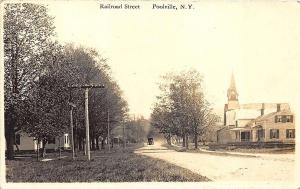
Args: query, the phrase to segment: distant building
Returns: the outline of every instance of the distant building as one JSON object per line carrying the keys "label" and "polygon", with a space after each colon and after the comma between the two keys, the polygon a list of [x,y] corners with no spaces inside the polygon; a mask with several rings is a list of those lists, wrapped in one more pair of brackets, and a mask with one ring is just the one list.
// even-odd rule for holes
{"label": "distant building", "polygon": [[294,115],[291,111],[288,103],[261,103],[239,104],[238,95],[235,84],[234,76],[232,74],[230,86],[227,92],[228,102],[224,107],[224,124],[223,128],[217,131],[217,139],[218,143],[223,144],[234,142],[274,142],[291,143],[295,143],[295,126]]}

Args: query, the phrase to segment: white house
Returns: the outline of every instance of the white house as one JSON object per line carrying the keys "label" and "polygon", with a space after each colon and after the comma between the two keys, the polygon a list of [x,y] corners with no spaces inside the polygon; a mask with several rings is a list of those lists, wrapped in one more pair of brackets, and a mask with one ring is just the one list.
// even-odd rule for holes
{"label": "white house", "polygon": [[[38,141],[34,140],[34,137],[30,137],[27,133],[20,131],[18,131],[15,136],[15,142],[14,149],[16,150],[25,151],[29,151],[33,150],[36,151],[37,149],[37,142]],[[65,133],[64,135],[60,137],[56,137],[48,140],[48,142],[46,145],[46,149],[49,149],[56,150],[60,147],[64,148],[62,149],[66,149],[70,148],[70,141],[68,133]],[[42,142],[40,142],[40,146],[42,149]]]}

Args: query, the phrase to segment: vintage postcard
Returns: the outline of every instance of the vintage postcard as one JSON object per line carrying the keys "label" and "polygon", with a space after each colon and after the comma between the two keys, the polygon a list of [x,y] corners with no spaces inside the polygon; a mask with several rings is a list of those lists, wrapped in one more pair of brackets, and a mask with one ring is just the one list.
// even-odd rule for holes
{"label": "vintage postcard", "polygon": [[1,188],[63,187],[70,188],[117,188],[252,188],[300,188],[299,138],[300,86],[300,1],[292,0],[279,1],[205,0],[165,0],[69,1],[42,0],[38,1],[1,1],[0,85]]}

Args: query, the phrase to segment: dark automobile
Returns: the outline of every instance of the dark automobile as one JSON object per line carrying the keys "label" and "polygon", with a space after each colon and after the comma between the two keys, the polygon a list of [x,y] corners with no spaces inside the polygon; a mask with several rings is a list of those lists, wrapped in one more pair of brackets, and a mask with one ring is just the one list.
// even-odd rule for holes
{"label": "dark automobile", "polygon": [[153,145],[154,143],[154,142],[153,138],[148,138],[148,145]]}

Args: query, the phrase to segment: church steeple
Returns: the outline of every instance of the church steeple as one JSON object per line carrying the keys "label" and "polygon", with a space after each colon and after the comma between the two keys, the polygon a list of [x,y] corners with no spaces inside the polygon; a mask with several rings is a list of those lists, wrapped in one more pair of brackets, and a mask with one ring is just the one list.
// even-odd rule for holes
{"label": "church steeple", "polygon": [[233,72],[231,76],[230,86],[227,91],[228,102],[229,101],[238,101],[238,94],[236,88],[234,76]]}
{"label": "church steeple", "polygon": [[236,90],[235,81],[234,75],[233,72],[231,76],[230,89],[232,89]]}

